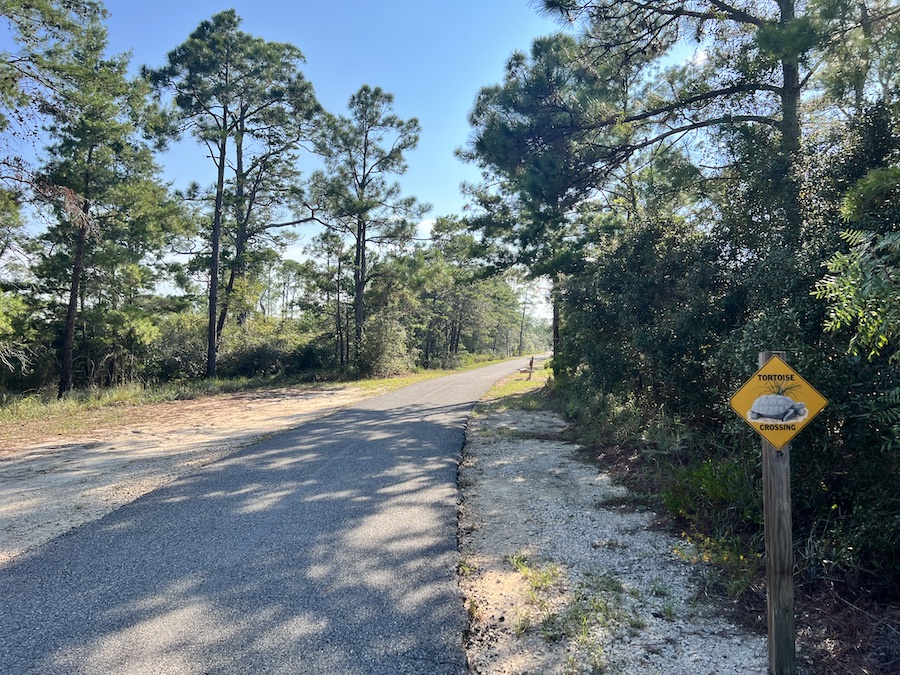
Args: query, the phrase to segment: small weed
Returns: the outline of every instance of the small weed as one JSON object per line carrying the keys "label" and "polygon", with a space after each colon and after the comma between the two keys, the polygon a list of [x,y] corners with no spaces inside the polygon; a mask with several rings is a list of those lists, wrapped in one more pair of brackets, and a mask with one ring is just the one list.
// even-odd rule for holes
{"label": "small weed", "polygon": [[654,578],[650,583],[650,591],[653,596],[658,597],[665,597],[669,595],[669,591],[668,588],[663,581],[658,578]]}
{"label": "small weed", "polygon": [[591,638],[591,624],[587,614],[583,614],[579,617],[580,623],[576,636],[576,643],[582,646],[590,644]]}
{"label": "small weed", "polygon": [[595,645],[588,653],[587,664],[590,669],[592,674],[599,675],[606,672],[608,666],[605,652],[600,645]]}
{"label": "small weed", "polygon": [[561,574],[559,568],[554,563],[542,569],[535,570],[533,574],[529,577],[529,581],[533,588],[537,590],[545,590],[550,588],[559,581]]}
{"label": "small weed", "polygon": [[591,596],[586,599],[593,615],[596,623],[601,626],[609,626],[615,619],[615,611],[607,599],[601,596]]}
{"label": "small weed", "polygon": [[567,658],[563,668],[563,675],[580,675],[586,673],[593,675],[601,675],[606,672],[607,668],[606,656],[604,650],[598,645],[579,655],[569,655]]}
{"label": "small weed", "polygon": [[526,555],[523,552],[519,551],[518,552],[511,554],[508,559],[513,568],[520,573],[524,575],[528,567],[528,560]]}
{"label": "small weed", "polygon": [[607,668],[606,656],[604,650],[599,645],[595,645],[584,653],[576,655],[568,655],[563,667],[563,675],[579,675],[587,672],[593,675],[601,675],[606,672]]}
{"label": "small weed", "polygon": [[664,619],[668,621],[674,621],[676,614],[675,604],[671,601],[667,601],[663,603],[661,609],[661,613]]}
{"label": "small weed", "polygon": [[635,631],[643,630],[646,626],[646,620],[637,613],[631,613],[628,617],[626,622],[629,628]]}
{"label": "small weed", "polygon": [[517,614],[513,622],[514,632],[517,637],[521,637],[533,624],[532,614],[528,611],[524,611]]}
{"label": "small weed", "polygon": [[463,558],[458,561],[457,567],[457,573],[462,577],[469,576],[477,571],[478,567],[467,558]]}

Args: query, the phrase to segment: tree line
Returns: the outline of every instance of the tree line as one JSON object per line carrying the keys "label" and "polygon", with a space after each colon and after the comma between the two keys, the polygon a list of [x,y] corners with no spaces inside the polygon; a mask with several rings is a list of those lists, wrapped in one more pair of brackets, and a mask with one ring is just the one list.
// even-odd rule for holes
{"label": "tree line", "polygon": [[[4,139],[0,168],[2,227],[0,306],[0,384],[7,392],[39,391],[54,383],[59,397],[77,388],[207,377],[315,373],[384,375],[419,367],[453,366],[469,355],[508,355],[545,349],[547,328],[528,311],[527,279],[493,275],[481,244],[457,216],[438,217],[427,242],[419,241],[415,231],[431,207],[402,192],[397,178],[407,170],[405,155],[418,144],[420,129],[417,119],[402,119],[393,112],[393,96],[379,87],[361,85],[341,115],[324,111],[303,72],[304,56],[297,47],[244,33],[234,10],[223,11],[202,22],[156,66],[142,66],[136,75],[127,55],[110,55],[103,3],[90,0],[25,2],[13,0],[1,4],[11,46],[0,62],[0,130]],[[209,161],[209,173],[177,192],[163,181],[157,156],[174,142],[193,140]],[[284,258],[303,225],[310,233],[302,262]],[[27,159],[33,147],[40,159]]]}
{"label": "tree line", "polygon": [[728,408],[728,399],[755,370],[758,351],[787,350],[792,365],[830,399],[829,407],[792,443],[796,556],[800,586],[812,592],[844,583],[865,583],[895,594],[900,585],[900,259],[900,8],[888,0],[731,2],[719,0],[544,0],[542,9],[568,27],[510,56],[502,82],[482,88],[470,115],[474,138],[460,153],[481,168],[484,180],[467,187],[473,207],[470,225],[505,252],[504,260],[551,278],[555,305],[553,369],[568,412],[582,423],[602,449],[629,447],[658,471],[663,501],[713,559],[750,580],[762,550],[759,440]]}

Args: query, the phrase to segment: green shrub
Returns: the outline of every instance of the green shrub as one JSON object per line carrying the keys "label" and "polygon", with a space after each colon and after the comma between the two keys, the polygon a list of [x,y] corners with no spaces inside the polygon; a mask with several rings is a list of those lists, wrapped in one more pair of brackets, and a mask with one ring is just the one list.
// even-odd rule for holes
{"label": "green shrub", "polygon": [[693,530],[719,537],[746,535],[749,540],[758,534],[762,525],[761,466],[745,457],[732,457],[720,459],[709,459],[683,467],[676,468],[664,484],[662,494],[663,500],[670,513],[687,521]]}
{"label": "green shrub", "polygon": [[294,375],[331,370],[337,367],[334,354],[334,346],[330,335],[315,337],[310,341],[296,347],[291,354],[286,365],[285,372]]}
{"label": "green shrub", "polygon": [[158,324],[159,335],[149,346],[147,358],[143,368],[144,378],[148,381],[158,383],[180,380],[198,379],[204,375],[206,366],[206,340],[207,320],[205,316],[197,313],[186,312],[164,316]]}
{"label": "green shrub", "polygon": [[222,337],[218,360],[218,372],[221,377],[255,377],[276,375],[285,371],[293,362],[293,356],[304,343],[303,339],[292,322],[282,321],[264,317],[259,317],[250,320],[242,326],[227,326]]}
{"label": "green shrub", "polygon": [[358,366],[360,374],[367,377],[386,377],[411,371],[414,366],[414,357],[407,344],[407,333],[398,311],[391,307],[366,319]]}

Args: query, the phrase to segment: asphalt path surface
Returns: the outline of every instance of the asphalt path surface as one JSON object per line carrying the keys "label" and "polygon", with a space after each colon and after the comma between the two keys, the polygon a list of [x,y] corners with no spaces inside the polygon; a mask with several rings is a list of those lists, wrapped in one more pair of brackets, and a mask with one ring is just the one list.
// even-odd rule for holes
{"label": "asphalt path surface", "polygon": [[364,402],[248,447],[0,566],[0,674],[144,673],[189,675],[196,673],[301,673],[362,675],[461,674],[467,672],[461,638],[467,621],[455,575],[457,561],[457,471],[466,420],[473,404],[499,379],[526,364],[518,360],[420,383]]}

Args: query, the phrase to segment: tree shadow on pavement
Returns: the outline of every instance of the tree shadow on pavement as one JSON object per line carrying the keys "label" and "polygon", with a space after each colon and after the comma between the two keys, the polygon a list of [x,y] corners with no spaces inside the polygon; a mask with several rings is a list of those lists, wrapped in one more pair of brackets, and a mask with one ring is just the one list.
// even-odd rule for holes
{"label": "tree shadow on pavement", "polygon": [[389,411],[353,408],[264,441],[210,465],[0,567],[0,673],[209,673],[213,672],[390,674],[466,672],[461,640],[466,620],[455,580],[457,494],[455,480],[468,404],[438,407],[411,405]]}

